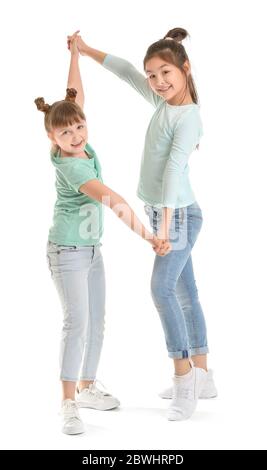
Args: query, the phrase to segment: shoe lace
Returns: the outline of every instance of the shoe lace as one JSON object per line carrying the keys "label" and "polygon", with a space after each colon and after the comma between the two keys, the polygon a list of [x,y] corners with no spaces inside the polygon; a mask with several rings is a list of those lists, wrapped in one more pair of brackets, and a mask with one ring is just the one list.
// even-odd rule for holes
{"label": "shoe lace", "polygon": [[80,419],[78,410],[77,405],[74,401],[73,402],[69,402],[65,403],[63,407],[62,414],[64,414],[64,417],[68,419],[71,418],[75,418]]}
{"label": "shoe lace", "polygon": [[[84,389],[85,393],[88,393],[93,395],[97,398],[102,399],[106,396],[108,396],[110,395],[107,391],[103,383],[98,380],[96,380],[91,384],[90,384],[88,388]],[[100,385],[103,389],[102,391],[97,385]]]}
{"label": "shoe lace", "polygon": [[180,387],[175,388],[174,394],[174,398],[191,399],[192,397],[192,390],[189,388],[180,386]]}

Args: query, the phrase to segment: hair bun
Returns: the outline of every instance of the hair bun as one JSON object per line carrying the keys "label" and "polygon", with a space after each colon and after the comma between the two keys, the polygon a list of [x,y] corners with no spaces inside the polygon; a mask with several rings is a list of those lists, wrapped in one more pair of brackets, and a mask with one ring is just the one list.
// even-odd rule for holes
{"label": "hair bun", "polygon": [[189,36],[189,34],[185,29],[181,28],[175,28],[168,31],[168,32],[164,37],[163,39],[170,38],[174,40],[179,43],[181,43],[185,38]]}
{"label": "hair bun", "polygon": [[77,90],[73,88],[67,88],[66,91],[66,95],[65,99],[66,101],[70,101],[75,102],[75,99],[77,95]]}
{"label": "hair bun", "polygon": [[39,97],[33,101],[36,103],[37,109],[45,113],[46,113],[50,110],[51,106],[45,102],[43,97]]}

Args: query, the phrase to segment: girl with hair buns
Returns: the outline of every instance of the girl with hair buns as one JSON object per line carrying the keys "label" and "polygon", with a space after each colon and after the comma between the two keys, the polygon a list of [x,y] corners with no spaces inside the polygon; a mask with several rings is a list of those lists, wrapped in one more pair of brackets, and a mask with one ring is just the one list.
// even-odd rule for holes
{"label": "girl with hair buns", "polygon": [[[193,269],[191,252],[200,231],[203,222],[202,213],[190,184],[188,161],[191,154],[198,146],[203,132],[199,109],[197,92],[191,72],[190,62],[182,41],[189,35],[184,28],[173,28],[161,39],[148,47],[143,63],[146,76],[140,73],[132,64],[125,60],[89,47],[78,34],[77,45],[80,53],[94,59],[131,86],[156,109],[150,122],[146,135],[137,194],[145,204],[145,210],[148,215],[155,234],[167,243],[171,242],[172,249],[164,258],[156,255],[151,283],[152,298],[159,314],[165,336],[168,354],[174,361],[174,371],[173,386],[159,395],[164,398],[172,398],[168,412],[168,420],[182,420],[190,417],[196,408],[198,398],[211,398],[217,394],[213,380],[212,371],[207,369],[207,360],[208,346],[205,320],[199,299]],[[68,45],[74,36],[68,36]]]}
{"label": "girl with hair buns", "polygon": [[[107,205],[128,227],[150,243],[160,256],[164,256],[170,248],[169,244],[159,240],[145,228],[125,200],[119,195],[103,184],[100,163],[95,151],[87,141],[88,135],[85,115],[83,111],[84,95],[79,68],[79,52],[77,46],[77,36],[70,41],[71,56],[66,99],[48,105],[42,97],[35,100],[36,107],[44,113],[45,128],[52,143],[51,160],[56,170],[56,182],[57,198],[54,210],[53,225],[50,229],[47,246],[47,257],[50,270],[62,304],[64,319],[62,335],[60,359],[60,377],[63,389],[62,413],[63,419],[63,433],[76,434],[84,432],[84,426],[79,415],[78,406],[102,410],[109,410],[119,406],[119,400],[96,386],[96,374],[103,342],[105,306],[105,282],[104,267],[100,247],[100,239],[103,231],[102,204]],[[78,395],[75,401],[75,391]]]}

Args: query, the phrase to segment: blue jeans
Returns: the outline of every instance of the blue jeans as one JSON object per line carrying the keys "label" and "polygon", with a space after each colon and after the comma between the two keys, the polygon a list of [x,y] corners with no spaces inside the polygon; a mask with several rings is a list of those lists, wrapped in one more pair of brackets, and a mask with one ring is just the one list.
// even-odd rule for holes
{"label": "blue jeans", "polygon": [[[191,252],[201,228],[203,220],[201,209],[196,201],[187,207],[175,209],[173,214],[170,231],[171,252],[164,257],[156,256],[152,275],[151,284],[152,297],[163,327],[169,357],[178,359],[187,358],[199,354],[204,354],[208,353],[206,326],[204,316],[198,296],[198,292],[194,276]],[[152,206],[145,206],[145,210],[148,215],[155,235],[160,228],[162,216],[162,210]]]}
{"label": "blue jeans", "polygon": [[68,246],[58,245],[48,241],[47,246],[47,257],[49,268],[61,302],[63,313],[63,326],[60,353],[60,379],[66,381],[91,380],[95,379],[103,342],[105,307],[105,277],[103,261],[99,246]]}

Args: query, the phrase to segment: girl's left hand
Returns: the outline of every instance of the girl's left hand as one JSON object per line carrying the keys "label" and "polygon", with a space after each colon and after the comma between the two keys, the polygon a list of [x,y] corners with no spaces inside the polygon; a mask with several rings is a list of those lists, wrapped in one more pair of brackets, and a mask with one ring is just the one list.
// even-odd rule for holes
{"label": "girl's left hand", "polygon": [[154,244],[153,249],[158,256],[164,256],[168,254],[171,251],[172,247],[170,242],[169,241],[169,240],[156,239]]}

